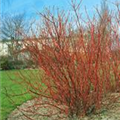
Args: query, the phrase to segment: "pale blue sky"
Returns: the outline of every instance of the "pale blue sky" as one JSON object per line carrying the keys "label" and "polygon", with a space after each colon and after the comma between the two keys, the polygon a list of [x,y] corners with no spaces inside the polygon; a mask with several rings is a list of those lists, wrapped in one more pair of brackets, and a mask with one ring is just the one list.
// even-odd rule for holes
{"label": "pale blue sky", "polygon": [[[71,9],[69,4],[70,0],[8,0],[10,1],[9,4],[6,4],[2,5],[2,11],[3,15],[6,13],[20,13],[24,11],[25,11],[28,16],[32,16],[36,14],[37,11],[43,12],[41,11],[45,8],[43,7],[49,7],[56,6],[67,11],[67,10],[71,10]],[[95,6],[100,7],[101,0],[82,0],[82,7],[81,11],[84,11],[84,7],[85,5],[88,11],[89,15],[92,15],[95,10],[94,8]],[[114,2],[117,0],[108,0],[108,2],[111,1],[109,2]],[[112,7],[111,4],[109,7],[113,8]],[[80,0],[75,0],[78,1]]]}

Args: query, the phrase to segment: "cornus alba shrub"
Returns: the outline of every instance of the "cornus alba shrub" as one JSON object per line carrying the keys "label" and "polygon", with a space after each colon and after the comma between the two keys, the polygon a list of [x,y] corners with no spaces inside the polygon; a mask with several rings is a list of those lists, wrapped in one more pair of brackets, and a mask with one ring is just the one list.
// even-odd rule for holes
{"label": "cornus alba shrub", "polygon": [[[46,98],[49,101],[54,101],[54,104],[49,102],[49,105],[55,107],[59,109],[61,113],[66,114],[68,117],[88,115],[88,114],[97,110],[101,108],[102,102],[105,97],[113,92],[119,92],[120,84],[120,44],[119,37],[117,33],[120,17],[119,15],[120,11],[118,10],[117,14],[111,16],[107,14],[100,16],[102,22],[96,18],[91,19],[87,16],[88,20],[84,20],[81,18],[77,8],[79,7],[79,5],[73,4],[72,6],[75,13],[73,16],[73,14],[57,11],[57,15],[52,12],[48,11],[44,14],[39,13],[42,17],[42,26],[39,32],[39,37],[35,33],[32,38],[24,40],[24,49],[21,51],[27,51],[31,54],[31,59],[36,63],[39,69],[44,71],[44,75],[38,84],[38,81],[36,87],[36,83],[29,83],[24,80],[28,87],[30,92],[40,97]],[[64,107],[59,107],[60,104]],[[97,15],[100,15],[99,11]]]}

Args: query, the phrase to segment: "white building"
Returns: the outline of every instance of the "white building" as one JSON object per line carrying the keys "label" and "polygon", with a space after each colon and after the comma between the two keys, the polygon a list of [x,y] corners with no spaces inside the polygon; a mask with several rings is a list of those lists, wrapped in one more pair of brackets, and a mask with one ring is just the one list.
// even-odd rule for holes
{"label": "white building", "polygon": [[[8,56],[12,59],[9,60],[14,60],[14,54],[16,51],[16,47],[18,51],[19,50],[22,49],[23,45],[22,46],[21,41],[16,41],[18,42],[14,41],[9,41],[11,40],[7,41],[3,40],[4,41],[0,41],[0,57],[3,56]],[[16,56],[17,55],[18,60],[24,60],[24,56],[28,54],[24,53],[20,53],[18,54],[17,52]],[[15,44],[18,43],[19,45]],[[17,45],[17,48],[16,46]],[[15,50],[14,48],[15,47]]]}
{"label": "white building", "polygon": [[9,54],[8,47],[9,46],[5,43],[7,42],[0,41],[0,56],[5,56]]}

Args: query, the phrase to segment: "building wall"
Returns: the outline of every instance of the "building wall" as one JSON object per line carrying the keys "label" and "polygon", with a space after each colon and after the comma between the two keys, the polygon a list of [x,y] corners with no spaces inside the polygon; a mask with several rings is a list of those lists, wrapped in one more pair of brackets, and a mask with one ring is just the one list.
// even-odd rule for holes
{"label": "building wall", "polygon": [[8,47],[6,43],[1,41],[0,42],[0,56],[4,56],[8,55]]}

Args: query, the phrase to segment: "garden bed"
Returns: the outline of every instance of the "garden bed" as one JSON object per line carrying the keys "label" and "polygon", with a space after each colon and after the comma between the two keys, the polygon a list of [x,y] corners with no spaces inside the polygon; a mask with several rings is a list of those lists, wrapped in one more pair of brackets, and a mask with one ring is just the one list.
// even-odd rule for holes
{"label": "garden bed", "polygon": [[[16,107],[18,108],[16,109],[9,115],[8,120],[61,120],[59,119],[65,120],[69,120],[64,114],[60,114],[60,111],[54,107],[50,107],[48,104],[46,107],[46,104],[41,106],[39,105],[41,104],[39,98],[35,98],[37,99],[30,100],[20,106]],[[94,114],[91,114],[82,118],[76,119],[78,118],[70,119],[73,120],[120,120],[120,99],[118,99],[113,103],[108,103],[107,98],[106,98],[104,102],[106,102],[103,104],[108,104],[110,105],[106,108],[103,106],[101,110],[98,112]],[[112,95],[115,95],[117,99],[118,98],[120,94],[118,93],[114,93],[110,95],[114,96]],[[48,114],[50,114],[49,113],[54,115],[51,116],[44,116]],[[48,102],[44,99],[41,99],[45,102],[44,103]],[[59,107],[64,107],[60,105]],[[110,97],[109,95],[108,97]]]}

